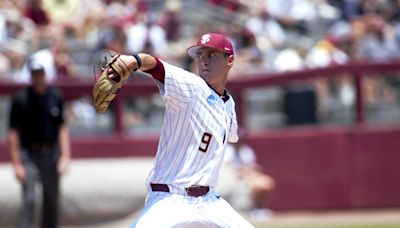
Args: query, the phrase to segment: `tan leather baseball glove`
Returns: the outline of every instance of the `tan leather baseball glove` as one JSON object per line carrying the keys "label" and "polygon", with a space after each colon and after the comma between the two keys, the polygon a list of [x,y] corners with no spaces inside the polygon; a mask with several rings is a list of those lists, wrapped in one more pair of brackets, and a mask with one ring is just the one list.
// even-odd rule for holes
{"label": "tan leather baseball glove", "polygon": [[112,100],[113,101],[117,94],[121,89],[123,83],[128,79],[132,72],[129,67],[130,65],[127,59],[122,55],[117,54],[108,62],[100,77],[95,84],[93,90],[93,95],[94,105],[97,112],[101,114],[105,112],[108,108]]}

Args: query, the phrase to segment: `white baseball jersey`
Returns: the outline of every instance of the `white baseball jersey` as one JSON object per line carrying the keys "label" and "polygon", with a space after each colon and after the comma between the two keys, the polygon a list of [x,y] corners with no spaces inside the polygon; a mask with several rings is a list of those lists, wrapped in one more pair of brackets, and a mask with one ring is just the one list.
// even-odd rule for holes
{"label": "white baseball jersey", "polygon": [[237,129],[237,123],[234,100],[230,95],[226,103],[201,77],[162,61],[165,71],[164,83],[156,81],[163,99],[165,101],[166,109],[164,120],[154,166],[147,179],[147,183],[160,183],[169,185],[171,193],[181,193],[184,188],[194,185],[210,186],[212,188],[216,187],[223,158],[224,148],[227,142],[235,142],[238,140]]}

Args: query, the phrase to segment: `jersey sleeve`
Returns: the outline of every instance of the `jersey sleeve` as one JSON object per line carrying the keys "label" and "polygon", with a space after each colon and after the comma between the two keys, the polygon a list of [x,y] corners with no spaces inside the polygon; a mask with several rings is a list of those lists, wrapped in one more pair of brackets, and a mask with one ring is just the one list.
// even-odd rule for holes
{"label": "jersey sleeve", "polygon": [[171,108],[176,111],[178,111],[182,109],[189,104],[190,101],[199,90],[200,86],[200,78],[196,75],[180,68],[169,64],[165,62],[161,61],[164,67],[165,72],[164,79],[163,83],[158,80],[156,82],[159,88],[161,94],[165,102],[167,108]]}
{"label": "jersey sleeve", "polygon": [[17,97],[14,97],[12,100],[11,109],[9,115],[9,128],[12,129],[16,129],[20,128],[20,125],[21,121],[20,120],[22,116],[21,104],[18,101]]}

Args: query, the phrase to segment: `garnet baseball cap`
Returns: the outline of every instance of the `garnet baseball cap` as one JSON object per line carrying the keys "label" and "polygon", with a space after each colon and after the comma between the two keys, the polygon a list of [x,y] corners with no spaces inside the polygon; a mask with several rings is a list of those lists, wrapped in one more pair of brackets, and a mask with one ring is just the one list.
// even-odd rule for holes
{"label": "garnet baseball cap", "polygon": [[197,51],[202,47],[208,47],[212,48],[217,49],[217,50],[230,55],[234,55],[233,47],[231,43],[224,35],[216,33],[209,33],[202,35],[195,45],[188,48],[187,51],[188,55],[192,57],[193,58],[197,57],[196,56]]}

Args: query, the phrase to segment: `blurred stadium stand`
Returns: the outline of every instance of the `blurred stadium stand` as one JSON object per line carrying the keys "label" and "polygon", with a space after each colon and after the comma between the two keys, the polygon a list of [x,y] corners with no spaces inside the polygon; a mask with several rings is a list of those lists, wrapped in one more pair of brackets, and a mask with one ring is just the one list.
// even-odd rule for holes
{"label": "blurred stadium stand", "polygon": [[[247,141],[255,150],[260,163],[269,174],[277,180],[277,186],[269,203],[272,209],[306,209],[390,207],[398,206],[400,202],[399,191],[400,179],[397,172],[399,156],[398,141],[400,134],[400,108],[397,97],[391,105],[383,103],[371,105],[366,98],[365,82],[372,76],[397,79],[400,63],[357,63],[285,73],[271,73],[267,76],[248,75],[231,80],[228,86],[234,95],[238,105],[239,121],[248,130],[246,135]],[[136,77],[128,83],[113,105],[111,111],[104,115],[91,114],[91,83],[63,83],[58,85],[65,95],[71,110],[73,105],[87,105],[88,110],[82,109],[69,118],[76,118],[71,122],[73,158],[109,158],[139,156],[146,157],[155,155],[158,141],[158,133],[161,127],[163,107],[156,90],[151,78]],[[315,81],[325,79],[334,81],[345,73],[349,73],[354,87],[354,104],[339,109],[334,105],[328,118],[319,113],[311,113],[313,118],[318,117],[318,121],[313,120],[296,124],[287,121],[288,117],[284,107],[285,88],[298,84],[307,85],[306,89],[316,88]],[[0,86],[4,107],[8,104],[7,95],[15,92],[21,85],[7,83]],[[9,161],[3,134],[0,143],[0,161]],[[2,109],[2,117],[7,116],[6,109]],[[7,128],[3,117],[2,125]],[[315,91],[319,100],[321,95]],[[273,97],[270,90],[275,91]]]}

